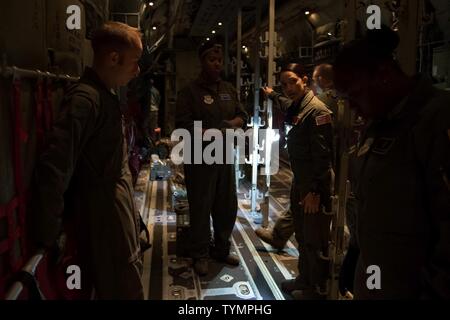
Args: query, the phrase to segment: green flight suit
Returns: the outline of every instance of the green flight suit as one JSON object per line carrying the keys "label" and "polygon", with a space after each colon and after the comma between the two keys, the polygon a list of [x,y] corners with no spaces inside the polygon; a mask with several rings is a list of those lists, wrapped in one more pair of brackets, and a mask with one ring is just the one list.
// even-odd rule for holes
{"label": "green flight suit", "polygon": [[53,246],[62,230],[63,222],[67,220],[80,221],[76,226],[70,224],[71,229],[76,228],[76,243],[85,263],[81,267],[82,276],[89,275],[92,279],[96,294],[99,299],[143,299],[143,288],[140,277],[142,268],[139,241],[139,214],[134,205],[132,183],[128,163],[126,142],[123,132],[122,117],[117,96],[105,87],[93,69],[87,68],[80,81],[68,91],[61,106],[61,112],[48,138],[48,143],[36,166],[35,177],[38,186],[35,190],[36,207],[32,218],[34,238],[38,244],[48,247]]}
{"label": "green flight suit", "polygon": [[[406,98],[384,118],[371,123],[358,151],[359,173],[356,193],[358,205],[356,221],[356,241],[360,251],[355,274],[354,293],[355,299],[408,299],[431,298],[450,299],[450,195],[449,182],[450,154],[450,93],[435,89],[427,80],[419,79],[410,95]],[[379,266],[381,288],[369,289],[366,280],[375,272],[367,269],[371,266]]]}
{"label": "green flight suit", "polygon": [[[236,194],[234,164],[204,164],[184,164],[187,193],[190,210],[191,252],[192,258],[203,258],[209,256],[210,239],[210,216],[212,216],[214,233],[214,256],[224,257],[229,254],[230,243],[229,238],[235,223],[237,212],[237,198]],[[221,129],[225,128],[223,121],[241,117],[246,124],[247,116],[238,99],[237,92],[231,84],[221,80],[211,84],[201,76],[179,92],[176,107],[176,128],[184,128],[193,133],[194,121],[202,121],[202,129],[208,129],[212,128]],[[204,147],[208,144],[203,142]]]}
{"label": "green flight suit", "polygon": [[[299,107],[294,104],[289,108],[297,108],[294,113],[290,110],[289,114],[296,114],[293,118],[293,126],[288,135],[288,151],[294,178],[291,190],[291,208],[294,224],[295,235],[299,246],[299,275],[296,280],[299,287],[304,289],[308,294],[317,295],[319,290],[324,292],[329,272],[328,261],[320,258],[320,254],[327,257],[330,231],[331,216],[324,213],[331,211],[331,200],[333,180],[332,160],[333,156],[333,131],[331,111],[315,96],[312,91],[308,91],[301,101]],[[321,206],[319,212],[312,214],[304,214],[303,207],[299,203],[310,191],[319,194]]]}

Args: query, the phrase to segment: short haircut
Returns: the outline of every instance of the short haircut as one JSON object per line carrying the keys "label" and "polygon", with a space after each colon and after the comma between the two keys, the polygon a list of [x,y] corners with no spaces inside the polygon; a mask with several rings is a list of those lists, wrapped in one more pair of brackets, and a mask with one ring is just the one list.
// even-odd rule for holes
{"label": "short haircut", "polygon": [[289,71],[294,73],[300,78],[304,78],[302,77],[307,76],[307,73],[305,68],[303,65],[296,63],[290,63],[282,68],[280,74],[284,72],[289,72]]}
{"label": "short haircut", "polygon": [[139,30],[128,25],[123,23],[112,21],[110,21],[105,23],[98,29],[94,32],[92,40],[92,46],[95,56],[101,56],[109,52],[115,51],[121,53],[125,50],[135,47],[135,41],[137,38],[141,39],[141,34]]}
{"label": "short haircut", "polygon": [[340,52],[337,55],[334,65],[337,66],[354,67],[368,69],[363,67],[371,67],[381,62],[394,60],[394,53],[399,43],[400,39],[398,33],[384,25],[380,29],[368,30],[362,39],[354,40],[344,45]]}
{"label": "short haircut", "polygon": [[333,72],[333,66],[330,64],[321,64],[317,66],[316,65],[316,70],[318,73],[320,77],[327,81],[333,81],[334,77]]}
{"label": "short haircut", "polygon": [[381,63],[392,63],[398,70],[402,72],[395,58],[395,51],[399,43],[400,39],[398,34],[388,27],[383,25],[381,29],[368,30],[366,34],[363,38],[352,41],[344,45],[338,54],[333,65],[334,69],[336,87],[340,91],[345,91],[348,85],[356,81],[361,73],[373,74]]}
{"label": "short haircut", "polygon": [[206,41],[208,42],[202,44],[199,49],[198,51],[198,55],[201,61],[207,54],[208,54],[211,52],[220,53],[218,54],[223,54],[223,49],[221,44],[213,41]]}

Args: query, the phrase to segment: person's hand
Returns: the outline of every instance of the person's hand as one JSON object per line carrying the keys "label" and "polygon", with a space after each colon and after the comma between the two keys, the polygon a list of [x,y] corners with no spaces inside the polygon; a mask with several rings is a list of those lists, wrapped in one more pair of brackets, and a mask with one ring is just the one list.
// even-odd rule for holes
{"label": "person's hand", "polygon": [[266,97],[268,97],[274,90],[270,87],[269,87],[265,86],[267,87],[262,87],[262,89]]}
{"label": "person's hand", "polygon": [[309,192],[305,197],[300,203],[303,207],[304,208],[304,212],[307,214],[311,213],[312,214],[316,213],[319,211],[320,203],[320,195],[312,192]]}

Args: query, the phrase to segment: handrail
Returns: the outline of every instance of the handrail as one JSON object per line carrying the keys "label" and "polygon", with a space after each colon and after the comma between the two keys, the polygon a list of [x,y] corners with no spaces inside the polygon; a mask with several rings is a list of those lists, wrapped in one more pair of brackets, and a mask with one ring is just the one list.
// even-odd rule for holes
{"label": "handrail", "polygon": [[40,251],[30,258],[27,263],[22,269],[22,271],[26,272],[33,276],[34,276],[38,265],[43,258],[45,253],[44,250],[40,250]]}
{"label": "handrail", "polygon": [[18,281],[14,283],[13,284],[11,288],[7,293],[5,299],[6,300],[17,300],[22,292],[24,288],[22,282]]}
{"label": "handrail", "polygon": [[79,77],[75,77],[65,74],[56,74],[48,72],[37,70],[24,69],[13,66],[12,67],[6,66],[0,66],[0,74],[4,77],[9,77],[14,76],[12,77],[33,78],[48,78],[60,80],[64,80],[71,81],[75,82],[79,80]]}
{"label": "handrail", "polygon": [[[33,278],[35,278],[36,269],[41,261],[44,257],[45,251],[43,250],[39,250],[35,255],[31,257],[19,273],[21,272],[29,275]],[[19,281],[14,282],[11,287],[6,294],[5,300],[17,300],[20,295],[25,288],[24,284],[21,280],[17,280]],[[38,293],[42,296],[41,292],[37,287]]]}

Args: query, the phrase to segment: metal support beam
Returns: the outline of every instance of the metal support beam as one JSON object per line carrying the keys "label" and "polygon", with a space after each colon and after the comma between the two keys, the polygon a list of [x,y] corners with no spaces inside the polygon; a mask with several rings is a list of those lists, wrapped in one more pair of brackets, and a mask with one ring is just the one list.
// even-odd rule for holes
{"label": "metal support beam", "polygon": [[405,73],[409,75],[415,75],[417,70],[416,64],[417,54],[417,50],[419,35],[419,27],[422,17],[423,0],[409,0],[407,1],[402,1],[402,14],[400,17],[399,26],[399,35],[401,39],[397,53],[397,57],[400,64]]}
{"label": "metal support beam", "polygon": [[346,22],[347,22],[345,30],[344,39],[344,43],[346,43],[354,39],[356,34],[356,15],[357,11],[356,0],[346,0],[345,3],[346,12],[345,13]]}
{"label": "metal support beam", "polygon": [[[275,84],[274,74],[275,72],[275,49],[276,51],[275,43],[276,39],[275,35],[275,0],[269,0],[269,21],[268,44],[268,53],[267,62],[268,64],[267,85],[272,88]],[[265,166],[266,186],[267,190],[265,196],[265,201],[269,202],[269,194],[271,178],[270,174],[272,141],[273,135],[272,136],[273,118],[273,101],[268,98],[267,105],[267,125],[265,141]],[[262,223],[263,227],[268,226],[268,209],[262,212],[263,216]]]}
{"label": "metal support beam", "polygon": [[[165,122],[164,135],[168,135],[174,130],[175,126],[175,98],[176,90],[175,86],[176,82],[176,74],[174,69],[176,64],[174,58],[172,50],[173,50],[174,24],[170,24],[167,35],[167,49],[170,53],[169,57],[166,61],[165,89],[166,95],[165,94],[164,116]],[[167,21],[174,21],[176,13],[176,9],[178,4],[177,0],[168,0]]]}
{"label": "metal support beam", "polygon": [[237,19],[237,33],[236,54],[236,89],[238,93],[238,98],[240,99],[241,77],[241,57],[242,35],[242,8],[240,7],[238,8]]}
{"label": "metal support beam", "polygon": [[[348,180],[349,158],[349,141],[352,123],[353,115],[346,102],[340,99],[338,103],[337,126],[340,144],[337,149],[339,153],[336,157],[339,157],[338,180],[335,184],[337,189],[335,195],[332,197],[333,201],[333,212],[330,242],[328,250],[328,255],[330,258],[330,278],[328,286],[328,299],[336,300],[340,298],[338,283],[340,268],[343,262],[345,247],[344,236],[344,232],[347,202],[351,189],[350,183]],[[356,24],[357,0],[347,0],[346,7],[347,28],[344,41],[348,42],[354,39],[356,34]],[[349,292],[347,298],[352,297]]]}
{"label": "metal support beam", "polygon": [[257,203],[260,193],[257,184],[259,160],[260,160],[259,129],[261,123],[260,110],[259,89],[260,79],[261,75],[260,75],[259,46],[259,29],[261,10],[261,5],[259,1],[257,2],[256,17],[256,26],[254,50],[254,85],[254,100],[253,125],[253,146],[251,162],[252,160],[252,174],[251,197],[251,214],[257,223],[260,218],[260,213],[257,212]]}
{"label": "metal support beam", "polygon": [[268,72],[267,85],[272,88],[275,83],[274,78],[274,62],[273,64],[275,53],[275,0],[269,0],[269,22],[268,45]]}
{"label": "metal support beam", "polygon": [[[240,100],[241,92],[241,52],[240,47],[241,49],[242,25],[242,10],[239,5],[237,13],[237,36],[236,59],[236,88],[239,100]],[[243,174],[240,169],[240,151],[238,145],[235,149],[235,176],[236,190],[239,190],[239,183],[242,176],[243,178]],[[226,23],[225,38],[225,56],[228,57],[228,34],[227,25]],[[226,68],[225,69],[226,75],[228,70],[228,65],[229,64],[225,63]]]}
{"label": "metal support beam", "polygon": [[228,23],[225,23],[224,26],[224,70],[226,80],[228,81],[230,64],[229,61],[229,40],[228,27],[229,29]]}
{"label": "metal support beam", "polygon": [[14,66],[12,67],[4,67],[0,66],[0,75],[4,77],[8,77],[31,78],[45,78],[59,80],[64,80],[74,82],[78,81],[80,79],[77,77],[73,77],[68,75],[58,74],[54,74],[49,72],[45,72],[38,70],[21,69]]}

